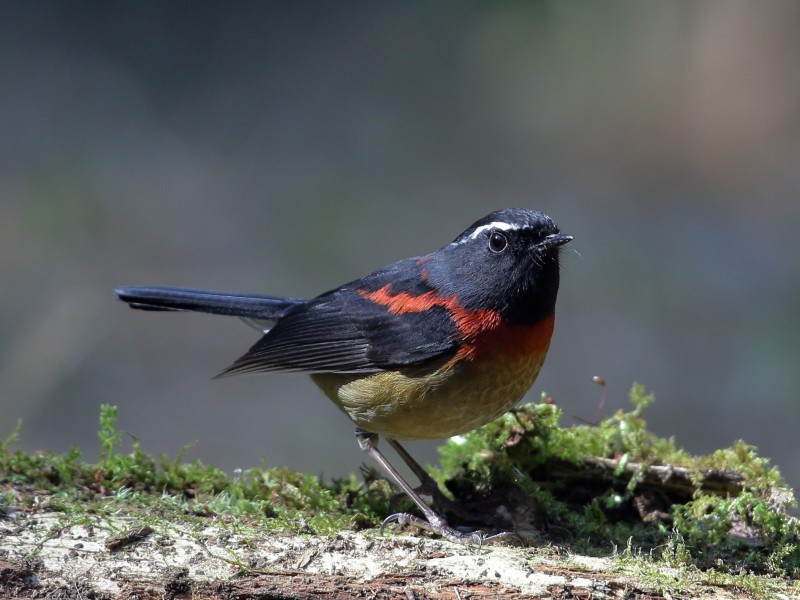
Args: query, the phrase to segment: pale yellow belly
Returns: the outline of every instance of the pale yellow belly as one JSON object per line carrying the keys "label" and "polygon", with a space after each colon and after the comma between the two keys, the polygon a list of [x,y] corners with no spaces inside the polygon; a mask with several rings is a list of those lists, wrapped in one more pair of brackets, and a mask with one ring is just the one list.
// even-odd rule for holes
{"label": "pale yellow belly", "polygon": [[507,411],[517,403],[533,384],[541,369],[545,354],[510,358],[505,356],[475,364],[449,365],[445,363],[424,368],[411,368],[397,372],[391,371],[359,375],[326,373],[311,375],[315,382],[359,428],[399,440],[414,440],[443,438],[469,431],[485,424]]}

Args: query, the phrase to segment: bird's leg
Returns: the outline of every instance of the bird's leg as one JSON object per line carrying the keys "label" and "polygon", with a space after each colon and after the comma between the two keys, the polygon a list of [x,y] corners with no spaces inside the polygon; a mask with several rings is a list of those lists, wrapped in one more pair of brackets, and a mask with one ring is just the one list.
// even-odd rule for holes
{"label": "bird's leg", "polygon": [[414,490],[419,494],[431,496],[434,507],[440,510],[458,511],[454,504],[441,490],[436,482],[430,475],[410,454],[397,440],[387,438],[388,442],[420,481],[421,485]]}
{"label": "bird's leg", "polygon": [[388,443],[394,448],[397,453],[420,481],[422,485],[418,490],[421,493],[429,495],[433,494],[439,489],[437,484],[429,474],[408,452],[397,440],[387,438]]}
{"label": "bird's leg", "polygon": [[431,497],[433,506],[436,510],[454,514],[467,521],[479,521],[483,516],[470,510],[456,500],[452,500],[444,494],[436,482],[430,475],[410,454],[397,440],[387,438],[388,442],[420,481],[421,485],[414,490],[420,495],[426,495]]}
{"label": "bird's leg", "polygon": [[[500,540],[505,540],[515,537],[513,534],[503,533],[487,536],[482,531],[464,532],[454,529],[447,524],[446,520],[427,505],[377,448],[378,442],[378,434],[357,429],[356,435],[360,448],[381,466],[391,478],[411,499],[423,514],[424,519],[405,513],[392,514],[383,521],[381,528],[381,533],[386,525],[395,521],[401,524],[409,524],[438,534],[451,541],[462,543],[471,542],[480,545]],[[409,454],[403,451],[401,456]],[[415,463],[417,468],[421,470],[420,466]]]}

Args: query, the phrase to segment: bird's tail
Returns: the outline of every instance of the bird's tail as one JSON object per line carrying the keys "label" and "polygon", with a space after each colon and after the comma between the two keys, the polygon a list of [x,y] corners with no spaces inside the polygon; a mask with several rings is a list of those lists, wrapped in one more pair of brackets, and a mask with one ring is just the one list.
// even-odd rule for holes
{"label": "bird's tail", "polygon": [[146,310],[165,311],[190,311],[235,316],[254,321],[275,321],[286,313],[291,308],[306,302],[301,299],[250,294],[230,293],[185,288],[154,286],[142,286],[140,287],[122,287],[115,290],[117,297],[133,308]]}

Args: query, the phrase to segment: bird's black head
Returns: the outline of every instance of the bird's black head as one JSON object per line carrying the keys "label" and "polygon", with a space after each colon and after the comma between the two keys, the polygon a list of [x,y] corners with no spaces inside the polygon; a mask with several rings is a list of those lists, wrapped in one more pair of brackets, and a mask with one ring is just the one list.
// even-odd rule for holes
{"label": "bird's black head", "polygon": [[559,284],[559,249],[573,238],[561,233],[553,221],[542,212],[519,208],[496,211],[477,221],[452,242],[435,253],[425,265],[430,283],[447,295],[455,295],[463,307],[469,310],[484,309],[496,311],[509,321],[516,323],[533,323],[548,315],[554,310]]}

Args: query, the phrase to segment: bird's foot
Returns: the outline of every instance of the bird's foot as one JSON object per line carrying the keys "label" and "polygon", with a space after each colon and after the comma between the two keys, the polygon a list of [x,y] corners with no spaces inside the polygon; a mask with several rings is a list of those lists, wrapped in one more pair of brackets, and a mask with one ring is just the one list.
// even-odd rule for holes
{"label": "bird's foot", "polygon": [[451,542],[459,543],[476,544],[480,547],[497,542],[521,540],[519,536],[511,532],[501,532],[493,534],[488,534],[480,530],[468,531],[462,531],[449,526],[445,520],[437,515],[434,515],[428,520],[406,513],[395,513],[386,518],[381,525],[380,531],[382,535],[386,526],[393,522],[403,525],[410,525],[439,535]]}

